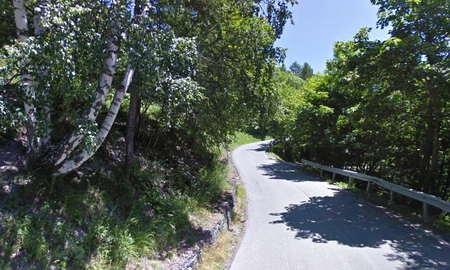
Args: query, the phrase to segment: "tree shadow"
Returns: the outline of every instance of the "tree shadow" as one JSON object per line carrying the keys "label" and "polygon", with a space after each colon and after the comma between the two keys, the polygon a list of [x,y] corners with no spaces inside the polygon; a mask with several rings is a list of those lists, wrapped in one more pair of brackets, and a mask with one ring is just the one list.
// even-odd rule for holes
{"label": "tree shadow", "polygon": [[263,152],[264,150],[264,152],[268,149],[269,143],[270,142],[262,142],[255,147],[256,148],[247,149],[246,151]]}
{"label": "tree shadow", "polygon": [[442,269],[450,267],[450,246],[446,243],[442,243],[437,239],[429,236],[421,229],[404,221],[400,221],[387,215],[380,213],[380,209],[375,208],[343,191],[337,190],[334,196],[316,197],[311,197],[308,202],[300,204],[292,204],[286,207],[286,212],[278,213],[270,214],[280,218],[270,224],[285,224],[291,230],[296,232],[296,239],[309,239],[313,242],[319,244],[334,241],[341,245],[359,248],[367,247],[372,248],[380,248],[385,245],[389,245],[396,252],[384,255],[391,261],[401,261],[407,269]]}
{"label": "tree shadow", "polygon": [[287,180],[296,182],[315,181],[319,181],[319,182],[323,181],[318,178],[310,176],[304,173],[300,173],[301,169],[298,164],[291,163],[287,162],[281,162],[277,161],[269,164],[264,164],[258,167],[258,169],[263,171],[262,174],[270,179],[275,180]]}
{"label": "tree shadow", "polygon": [[[329,186],[327,191],[319,196],[312,196],[306,201],[286,206],[284,211],[276,213],[269,213],[272,217],[270,224],[278,225],[283,224],[295,234],[295,239],[310,241],[318,245],[331,242],[357,249],[376,249],[383,254],[388,261],[394,261],[400,263],[402,269],[450,269],[450,245],[445,241],[431,235],[418,225],[409,223],[400,217],[388,213],[380,207],[371,206],[361,198],[337,187]],[[320,179],[302,172],[301,167],[297,164],[272,160],[268,162],[264,161],[257,167],[258,171],[270,181],[290,181],[300,186],[309,182],[325,182]],[[265,152],[269,143],[265,142],[256,145],[252,148],[245,151],[253,152]],[[448,235],[442,235],[447,239]]]}

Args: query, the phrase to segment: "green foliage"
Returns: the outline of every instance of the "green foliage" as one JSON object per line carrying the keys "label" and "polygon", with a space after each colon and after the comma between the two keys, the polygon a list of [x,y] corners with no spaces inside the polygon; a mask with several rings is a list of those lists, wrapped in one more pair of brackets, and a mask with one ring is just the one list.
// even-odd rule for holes
{"label": "green foliage", "polygon": [[[228,1],[222,0],[206,1],[200,0],[184,1],[151,1],[147,4],[140,1],[123,2],[87,1],[45,1],[39,4],[32,2],[28,8],[32,13],[27,16],[31,29],[36,28],[31,23],[33,16],[38,19],[43,30],[40,34],[23,33],[29,36],[24,42],[3,47],[1,73],[4,82],[2,91],[8,90],[14,98],[1,100],[0,108],[5,124],[11,118],[23,125],[27,124],[28,134],[37,142],[41,141],[41,136],[49,135],[51,144],[36,150],[36,159],[46,160],[46,167],[58,166],[59,161],[53,157],[64,156],[61,151],[73,152],[65,140],[68,134],[77,134],[83,138],[83,144],[75,143],[78,152],[95,149],[95,138],[101,126],[98,120],[94,122],[86,117],[86,112],[102,92],[98,80],[104,69],[105,57],[113,51],[118,56],[112,72],[107,76],[114,76],[112,89],[121,89],[120,79],[128,66],[137,71],[131,91],[138,94],[141,108],[151,106],[160,108],[159,114],[154,114],[160,130],[183,129],[198,141],[211,146],[226,142],[230,135],[243,128],[261,128],[269,122],[276,109],[276,92],[272,81],[276,62],[284,59],[281,50],[274,47],[275,40],[281,35],[285,23],[293,17],[288,6],[295,4],[295,0],[266,1],[263,5],[258,1]],[[33,107],[25,122],[21,123],[12,109],[22,107],[23,101]],[[100,101],[92,106],[97,109],[104,108],[106,104],[113,104],[109,95],[107,102]],[[21,73],[29,75],[30,84],[18,79]],[[10,8],[2,12],[6,17],[11,15]],[[141,121],[139,129],[146,129]],[[53,149],[50,153],[43,150]]]}
{"label": "green foliage", "polygon": [[296,61],[290,65],[289,68],[290,71],[299,76],[301,72],[302,66]]}
{"label": "green foliage", "polygon": [[312,77],[314,74],[312,67],[306,62],[302,65],[301,65],[295,61],[289,68],[291,72],[303,79],[306,80]]}
{"label": "green foliage", "polygon": [[276,70],[274,78],[274,83],[278,91],[278,103],[277,107],[278,109],[271,122],[268,128],[270,135],[276,138],[280,138],[284,136],[291,136],[297,128],[295,121],[296,116],[299,106],[301,106],[303,102],[304,80],[295,75],[291,72],[284,71],[280,68]]}
{"label": "green foliage", "polygon": [[202,168],[200,171],[200,175],[199,179],[195,182],[191,188],[193,196],[198,202],[201,205],[218,201],[221,197],[223,195],[223,191],[227,189],[228,185],[226,180],[227,176],[229,170],[228,165],[220,162],[215,162],[212,167],[208,168]]}
{"label": "green foliage", "polygon": [[[447,56],[450,51],[448,35],[449,29],[448,19],[449,11],[446,1],[409,1],[375,0],[371,2],[379,6],[379,27],[392,27],[390,39],[383,41],[369,39],[370,28],[363,28],[355,36],[353,40],[345,42],[336,42],[333,59],[327,62],[327,70],[322,74],[316,74],[300,87],[301,94],[296,106],[287,109],[281,106],[279,112],[291,111],[291,126],[296,129],[283,129],[282,124],[274,129],[292,136],[286,143],[292,151],[294,160],[305,158],[321,163],[343,168],[348,166],[362,172],[384,178],[399,184],[427,192],[448,199],[450,194],[449,182],[450,168],[447,161],[449,153],[448,112],[449,107],[447,90],[450,83],[448,72],[450,62]],[[301,72],[301,66],[297,63],[292,67],[296,72]],[[288,100],[282,94],[280,101]],[[290,81],[285,75],[284,82]]]}
{"label": "green foliage", "polygon": [[[251,135],[251,134],[246,133],[242,132],[237,132],[232,140],[232,142],[228,144],[227,148],[231,150],[232,150],[241,145],[247,144],[255,142],[261,141],[261,139]],[[263,138],[266,139],[268,138]]]}
{"label": "green foliage", "polygon": [[0,52],[6,44],[12,44],[14,40],[16,37],[16,29],[14,26],[14,12],[13,7],[10,2],[6,1],[1,1],[0,4],[0,38],[1,36],[0,43]]}
{"label": "green foliage", "polygon": [[[29,268],[35,264],[37,269],[56,268],[80,269],[90,267],[99,269],[124,268],[127,262],[142,256],[155,256],[158,252],[170,250],[187,237],[194,239],[199,235],[191,226],[189,215],[193,207],[212,207],[227,188],[225,177],[228,167],[217,160],[215,146],[227,141],[235,131],[245,129],[261,129],[271,119],[277,105],[277,93],[273,83],[275,63],[283,58],[282,51],[274,47],[274,42],[291,16],[288,7],[294,0],[267,1],[266,5],[256,6],[260,1],[188,0],[182,1],[119,2],[99,1],[45,1],[28,3],[29,38],[23,43],[4,41],[0,55],[0,124],[2,129],[22,131],[26,127],[31,140],[39,141],[49,132],[51,139],[37,154],[37,167],[45,160],[45,173],[52,173],[51,163],[66,149],[78,143],[65,141],[74,134],[81,135],[80,144],[74,152],[95,149],[100,120],[107,114],[106,105],[116,104],[110,92],[106,100],[93,105],[101,112],[97,120],[86,118],[86,112],[101,93],[99,76],[115,76],[110,90],[122,89],[120,81],[128,65],[140,72],[133,79],[133,92],[140,94],[140,115],[136,138],[138,150],[128,183],[124,178],[118,159],[105,163],[105,158],[122,152],[121,145],[123,134],[107,139],[104,145],[87,167],[79,171],[80,179],[75,174],[56,178],[30,176],[19,191],[7,201],[8,213],[1,222],[1,268]],[[106,55],[112,57],[111,50],[117,57],[114,73],[104,68]],[[34,36],[33,15],[37,15],[44,32]],[[0,30],[15,28],[6,20],[0,23]],[[11,3],[0,13],[11,19]],[[34,107],[27,116],[22,107],[24,102]],[[121,125],[124,121],[123,109],[119,114]]]}
{"label": "green foliage", "polygon": [[117,176],[98,173],[86,177],[82,180],[74,179],[70,181],[53,181],[25,187],[8,202],[10,214],[4,215],[1,221],[2,226],[0,246],[1,258],[0,264],[3,268],[14,267],[28,268],[32,265],[37,269],[53,267],[85,269],[89,267],[123,269],[127,263],[142,256],[153,257],[159,252],[169,250],[174,247],[185,237],[198,237],[191,228],[188,216],[193,208],[213,203],[221,197],[226,186],[227,165],[217,162],[207,168],[201,168],[198,179],[192,179],[192,185],[179,189],[175,181],[182,181],[182,179],[167,179],[162,173],[165,169],[156,163],[150,163],[146,170],[139,171],[134,176],[135,181],[142,186],[138,198],[133,198],[121,180],[120,172],[115,172]]}
{"label": "green foliage", "polygon": [[206,100],[199,109],[204,113],[196,112],[198,127],[202,134],[207,134],[204,140],[216,143],[225,141],[234,132],[248,126],[255,126],[264,123],[273,110],[274,106],[273,99],[275,95],[271,80],[274,67],[274,59],[273,42],[275,41],[274,32],[264,19],[259,17],[252,13],[254,7],[251,1],[238,2],[221,2],[213,13],[204,13],[200,19],[205,23],[199,30],[201,34],[199,39],[200,55],[200,71],[196,79],[204,86]]}
{"label": "green foliage", "polygon": [[268,21],[272,28],[273,28],[277,38],[279,38],[283,32],[283,30],[287,20],[289,20],[293,23],[292,17],[292,13],[289,9],[289,5],[294,6],[292,5],[298,4],[298,0],[256,0],[252,1],[257,5],[254,9],[258,14],[261,13],[265,14]]}
{"label": "green foliage", "polygon": [[305,62],[302,67],[301,69],[300,76],[302,79],[306,80],[312,77],[314,74],[312,67],[306,62]]}
{"label": "green foliage", "polygon": [[3,133],[9,130],[16,130],[20,127],[22,122],[24,121],[24,117],[23,112],[19,109],[21,108],[14,108],[12,105],[10,108],[10,103],[6,102],[5,103],[4,96],[0,96],[0,124],[1,128],[0,132]]}

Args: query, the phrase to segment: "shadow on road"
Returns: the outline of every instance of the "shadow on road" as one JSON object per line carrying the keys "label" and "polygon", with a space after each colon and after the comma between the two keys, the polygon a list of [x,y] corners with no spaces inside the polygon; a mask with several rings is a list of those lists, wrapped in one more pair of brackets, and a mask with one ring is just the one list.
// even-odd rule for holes
{"label": "shadow on road", "polygon": [[[308,202],[286,206],[286,212],[270,214],[280,218],[270,223],[275,224],[284,224],[291,230],[296,232],[296,239],[308,239],[318,244],[335,241],[339,244],[359,248],[380,248],[389,246],[397,252],[385,255],[389,260],[402,262],[407,269],[450,269],[450,249],[449,245],[429,236],[422,230],[404,221],[399,220],[381,212],[382,210],[371,206],[361,199],[337,188],[333,189],[334,196],[310,197]],[[258,168],[272,180],[287,180],[296,182],[315,181],[321,181],[303,173],[299,173],[299,169],[293,164],[279,162],[271,164],[263,165]]]}
{"label": "shadow on road", "polygon": [[291,163],[285,162],[281,162],[277,161],[277,162],[269,164],[264,164],[258,167],[258,169],[263,171],[262,175],[267,176],[271,179],[276,180],[287,180],[296,182],[313,181],[324,181],[314,177],[313,177],[303,173],[299,173],[301,170],[299,165]]}
{"label": "shadow on road", "polygon": [[259,152],[266,151],[268,149],[269,143],[264,142],[257,145],[259,146],[255,147],[257,148],[247,149],[247,151],[254,151]]}

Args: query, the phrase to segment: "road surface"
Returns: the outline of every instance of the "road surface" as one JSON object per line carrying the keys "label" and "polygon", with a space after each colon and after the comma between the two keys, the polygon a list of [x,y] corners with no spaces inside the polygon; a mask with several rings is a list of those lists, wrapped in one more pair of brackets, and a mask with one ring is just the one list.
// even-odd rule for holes
{"label": "road surface", "polygon": [[264,153],[269,142],[263,142],[240,146],[232,152],[233,162],[245,186],[248,196],[248,214],[245,234],[230,270],[275,269],[356,269],[360,270],[377,269],[450,269],[450,246],[448,242],[415,224],[410,223],[393,214],[388,214],[386,209],[369,204],[359,197],[330,184],[301,172],[296,165],[277,161]]}

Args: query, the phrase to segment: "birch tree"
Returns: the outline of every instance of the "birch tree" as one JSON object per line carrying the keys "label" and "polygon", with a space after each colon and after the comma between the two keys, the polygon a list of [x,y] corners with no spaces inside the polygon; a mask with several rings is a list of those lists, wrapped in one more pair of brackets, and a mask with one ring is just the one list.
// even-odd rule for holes
{"label": "birch tree", "polygon": [[[20,65],[22,69],[21,75],[22,89],[25,97],[24,106],[25,113],[28,119],[26,127],[27,127],[27,152],[32,160],[36,159],[39,153],[39,139],[35,135],[37,121],[35,115],[35,109],[34,104],[35,92],[33,88],[33,82],[31,74],[25,71],[26,61],[21,61]],[[29,31],[27,15],[24,0],[13,0],[14,8],[15,22],[17,30],[18,38],[19,43],[23,46],[26,46],[26,44],[29,39]]]}
{"label": "birch tree", "polygon": [[[25,104],[21,110],[26,126],[28,147],[29,169],[47,174],[63,175],[79,167],[95,153],[111,129],[123,99],[134,77],[142,102],[158,105],[161,110],[157,120],[162,130],[183,129],[194,138],[209,145],[223,142],[235,131],[269,117],[275,105],[272,78],[276,60],[282,59],[282,52],[273,46],[275,39],[280,36],[284,25],[291,15],[287,8],[295,0],[247,1],[204,0],[188,1],[68,1],[53,0],[31,1],[14,0],[13,4],[19,37],[15,44],[5,47],[5,53],[0,56],[8,62],[0,70],[2,77],[16,88],[12,90],[3,89]],[[17,103],[0,100],[0,109],[11,108]],[[137,5],[141,11],[148,10],[142,14],[132,11]],[[109,109],[104,107],[107,102],[112,103]],[[16,80],[18,73],[21,77],[19,84]],[[135,69],[139,71],[137,76],[133,76]],[[106,111],[106,117],[98,117]],[[29,29],[36,31],[29,35]],[[128,147],[127,152],[133,154]]]}
{"label": "birch tree", "polygon": [[[64,174],[77,168],[96,151],[107,135],[113,123],[134,71],[129,64],[119,87],[113,87],[113,79],[116,72],[118,45],[118,40],[126,31],[126,26],[122,23],[129,21],[128,12],[125,5],[106,5],[100,2],[87,3],[39,2],[33,6],[35,36],[29,36],[29,22],[25,7],[25,1],[13,0],[16,26],[18,30],[18,44],[7,48],[9,56],[19,58],[21,65],[5,76],[15,76],[14,71],[21,74],[20,86],[27,122],[27,144],[29,164],[32,170],[39,170],[47,174]],[[114,99],[100,130],[95,129],[99,112],[103,107],[111,89],[116,91]],[[71,132],[66,135],[58,134],[59,141],[53,140],[49,146],[52,127],[59,121],[69,124]],[[59,113],[61,109],[66,109],[72,105],[82,105],[71,112],[62,112],[66,119],[51,120],[50,114]],[[95,60],[103,57],[102,65],[93,64],[74,57],[85,53],[87,60]],[[97,84],[93,83],[91,73],[99,74]],[[100,29],[94,28],[96,23],[104,26]],[[98,10],[105,18],[98,19]],[[50,103],[56,111],[50,113]],[[85,103],[91,99],[91,105],[86,107]],[[92,30],[83,33],[86,28]],[[54,105],[59,100],[59,105]]]}

